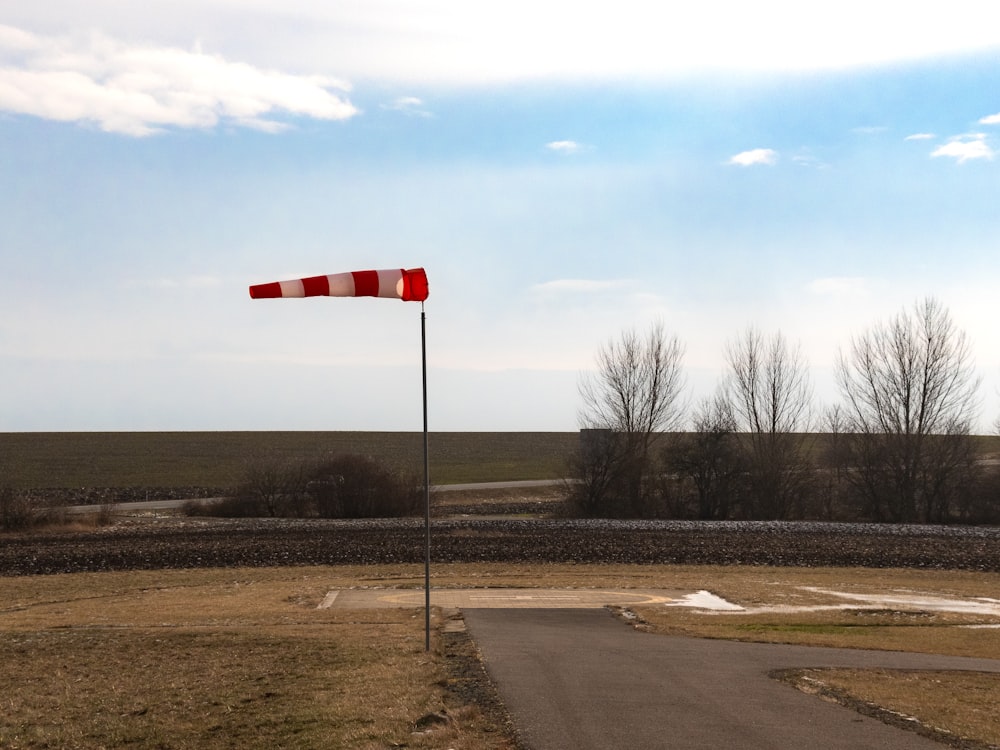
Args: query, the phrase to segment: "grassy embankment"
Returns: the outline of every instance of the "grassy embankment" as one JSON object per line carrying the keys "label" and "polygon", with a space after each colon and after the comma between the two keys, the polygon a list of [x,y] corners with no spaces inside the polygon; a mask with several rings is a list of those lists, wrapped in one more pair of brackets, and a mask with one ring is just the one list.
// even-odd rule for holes
{"label": "grassy embankment", "polygon": [[[339,453],[365,454],[422,477],[423,471],[422,434],[417,432],[137,432],[81,433],[0,433],[0,482],[19,489],[50,487],[227,487],[239,479],[249,462],[265,459],[292,460],[318,458]],[[579,443],[577,432],[489,432],[467,433],[431,432],[429,437],[431,482],[437,484],[564,478],[569,457]],[[981,455],[994,459],[1000,458],[1000,436],[976,436]],[[811,450],[821,455],[827,435],[816,435]]]}
{"label": "grassy embankment", "polygon": [[[123,432],[119,433],[0,433],[0,481],[19,489],[58,487],[228,487],[237,481],[251,461],[312,459],[340,453],[367,454],[404,471],[423,477],[423,437],[419,432]],[[566,474],[566,460],[577,444],[577,433],[434,433],[428,435],[432,484],[561,478]]]}

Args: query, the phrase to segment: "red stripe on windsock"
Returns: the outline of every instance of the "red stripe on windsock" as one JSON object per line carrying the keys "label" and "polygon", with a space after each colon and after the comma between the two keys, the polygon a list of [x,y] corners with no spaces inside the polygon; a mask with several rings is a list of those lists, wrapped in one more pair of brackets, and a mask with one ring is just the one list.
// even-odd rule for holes
{"label": "red stripe on windsock", "polygon": [[306,297],[317,296],[328,296],[330,292],[329,281],[327,275],[311,277],[302,279],[304,293]]}
{"label": "red stripe on windsock", "polygon": [[379,293],[379,279],[377,271],[364,271],[352,272],[355,284],[355,296],[373,296],[377,297]]}
{"label": "red stripe on windsock", "polygon": [[401,299],[404,301],[422,301],[426,300],[429,294],[429,287],[427,277],[423,268],[418,268],[414,269],[404,270],[402,278],[403,282]]}
{"label": "red stripe on windsock", "polygon": [[282,297],[281,286],[279,282],[273,282],[250,286],[249,290],[251,299],[274,298]]}

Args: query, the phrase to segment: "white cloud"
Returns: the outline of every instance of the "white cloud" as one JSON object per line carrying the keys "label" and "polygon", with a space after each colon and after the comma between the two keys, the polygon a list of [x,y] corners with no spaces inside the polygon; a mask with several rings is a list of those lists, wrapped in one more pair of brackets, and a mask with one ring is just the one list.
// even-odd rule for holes
{"label": "white cloud", "polygon": [[582,150],[583,146],[577,142],[570,140],[560,140],[547,143],[546,148],[554,152],[570,155],[580,152]]}
{"label": "white cloud", "polygon": [[996,125],[1000,124],[1000,113],[986,116],[978,120],[979,124],[990,125]]}
{"label": "white cloud", "polygon": [[930,133],[916,133],[905,137],[904,140],[907,141],[912,141],[933,140],[937,135]]}
{"label": "white cloud", "polygon": [[951,157],[956,159],[960,164],[973,159],[983,159],[992,160],[996,153],[986,142],[986,134],[969,134],[951,139],[948,143],[941,145],[931,153],[931,157]]}
{"label": "white cloud", "polygon": [[814,154],[808,149],[803,149],[797,154],[792,156],[792,161],[797,165],[805,168],[820,169],[827,169],[830,165]]}
{"label": "white cloud", "polygon": [[350,88],[340,80],[316,76],[297,76],[259,69],[245,63],[231,62],[218,55],[176,48],[128,45],[98,33],[80,37],[45,37],[7,26],[0,26],[0,110],[60,121],[97,123],[102,130],[142,137],[167,128],[209,128],[223,122],[274,133],[288,126],[274,117],[282,114],[328,120],[345,120],[358,112],[347,100],[330,89],[342,91]]}
{"label": "white cloud", "polygon": [[383,109],[401,112],[408,115],[422,117],[433,117],[432,113],[425,108],[423,100],[414,96],[402,96],[397,98],[390,103],[382,106]]}
{"label": "white cloud", "polygon": [[759,148],[742,152],[735,155],[729,159],[728,164],[746,167],[757,165],[773,165],[776,163],[778,156],[777,152],[771,149],[763,148]]}

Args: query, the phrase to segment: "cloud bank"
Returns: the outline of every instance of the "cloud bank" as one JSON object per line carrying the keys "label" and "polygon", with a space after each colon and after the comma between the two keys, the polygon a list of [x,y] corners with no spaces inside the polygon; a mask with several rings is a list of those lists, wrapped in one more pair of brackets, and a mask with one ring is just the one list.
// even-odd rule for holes
{"label": "cloud bank", "polygon": [[[901,10],[897,0],[841,0],[834,11],[817,11],[813,4],[780,0],[703,0],[697,3],[651,3],[646,0],[619,0],[611,13],[603,4],[583,4],[569,0],[509,0],[503,3],[477,3],[466,0],[367,0],[363,2],[318,2],[314,0],[179,0],[141,5],[113,0],[49,0],[14,3],[5,12],[5,22],[48,33],[95,26],[120,39],[155,39],[186,47],[193,29],[225,57],[271,67],[333,72],[357,82],[374,80],[429,84],[481,86],[515,81],[668,79],[698,71],[807,71],[878,65],[995,49],[1000,45],[1000,10],[994,0],[928,0]],[[823,34],[815,33],[820,18]]]}
{"label": "cloud bank", "polygon": [[264,70],[195,49],[129,45],[99,33],[50,38],[0,24],[0,110],[53,120],[94,123],[104,131],[144,137],[169,128],[211,128],[223,122],[273,133],[289,127],[279,116],[295,116],[326,120],[344,120],[357,114],[357,109],[339,93],[350,88],[342,82],[321,76],[299,76]]}

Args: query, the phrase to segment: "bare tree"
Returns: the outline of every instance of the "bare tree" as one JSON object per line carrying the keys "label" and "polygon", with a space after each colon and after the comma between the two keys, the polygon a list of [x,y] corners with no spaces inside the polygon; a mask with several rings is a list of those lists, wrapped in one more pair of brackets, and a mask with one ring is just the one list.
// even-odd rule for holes
{"label": "bare tree", "polygon": [[916,304],[911,315],[904,311],[853,340],[849,355],[839,354],[836,368],[838,384],[846,403],[848,424],[854,435],[852,446],[853,482],[874,517],[891,521],[941,522],[947,520],[956,494],[975,471],[975,451],[969,432],[979,410],[978,390],[981,382],[974,372],[970,345],[964,332],[957,329],[946,309],[932,297]]}
{"label": "bare tree", "polygon": [[275,517],[286,515],[299,504],[298,500],[304,491],[304,483],[302,467],[298,464],[274,455],[257,455],[247,460],[244,467],[243,475],[235,489],[231,504],[235,508],[240,508],[245,515],[257,515]]}
{"label": "bare tree", "polygon": [[595,517],[608,513],[609,498],[621,484],[621,447],[625,442],[610,429],[596,428],[585,428],[580,430],[580,441],[579,448],[570,459],[570,471],[573,480],[569,485],[569,497],[577,512],[588,517]]}
{"label": "bare tree", "polygon": [[632,329],[601,347],[597,354],[597,371],[582,377],[579,387],[583,405],[580,415],[581,428],[592,430],[603,430],[604,439],[592,442],[588,451],[581,451],[576,468],[577,479],[597,478],[602,486],[586,486],[579,488],[588,498],[589,512],[593,514],[602,506],[603,511],[621,515],[642,515],[654,445],[662,433],[677,426],[682,416],[681,396],[684,386],[682,367],[683,347],[675,335],[668,335],[661,321],[652,325],[644,338]]}
{"label": "bare tree", "polygon": [[761,518],[784,519],[800,514],[810,478],[805,433],[811,428],[812,392],[805,362],[798,347],[791,348],[780,332],[767,339],[755,328],[751,327],[727,347],[726,356],[728,371],[724,386],[738,427],[744,437],[748,482],[749,513]]}
{"label": "bare tree", "polygon": [[816,471],[820,505],[818,509],[821,517],[826,520],[834,520],[848,504],[846,500],[848,484],[847,480],[850,462],[850,448],[847,422],[844,407],[840,404],[833,404],[822,413],[820,431],[823,437],[821,449],[817,451],[821,464]]}
{"label": "bare tree", "polygon": [[667,453],[666,462],[680,481],[693,487],[694,497],[686,514],[702,520],[723,520],[729,518],[740,495],[739,486],[744,469],[736,434],[736,420],[730,403],[724,391],[720,390],[713,396],[704,398],[696,407],[692,420],[692,432],[681,435]]}

